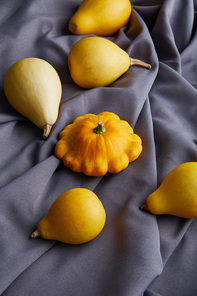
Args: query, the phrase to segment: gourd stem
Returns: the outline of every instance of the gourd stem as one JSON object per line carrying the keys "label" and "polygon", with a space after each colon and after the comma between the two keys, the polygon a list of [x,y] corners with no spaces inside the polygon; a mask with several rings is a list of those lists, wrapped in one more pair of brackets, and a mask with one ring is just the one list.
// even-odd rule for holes
{"label": "gourd stem", "polygon": [[142,61],[141,61],[137,59],[130,58],[130,63],[131,67],[133,65],[141,66],[146,68],[151,69],[151,65]]}
{"label": "gourd stem", "polygon": [[47,124],[42,128],[44,129],[43,136],[44,139],[47,139],[51,131],[52,125],[48,124]]}
{"label": "gourd stem", "polygon": [[34,231],[31,235],[32,238],[37,238],[35,237],[41,236],[40,232],[37,228],[36,231]]}
{"label": "gourd stem", "polygon": [[103,122],[98,122],[98,125],[95,129],[94,127],[94,132],[97,134],[101,134],[105,132],[106,130],[106,129]]}
{"label": "gourd stem", "polygon": [[73,34],[75,30],[76,30],[77,26],[75,23],[69,23],[69,29]]}
{"label": "gourd stem", "polygon": [[141,205],[139,208],[144,211],[149,212],[148,206],[146,202],[145,204]]}

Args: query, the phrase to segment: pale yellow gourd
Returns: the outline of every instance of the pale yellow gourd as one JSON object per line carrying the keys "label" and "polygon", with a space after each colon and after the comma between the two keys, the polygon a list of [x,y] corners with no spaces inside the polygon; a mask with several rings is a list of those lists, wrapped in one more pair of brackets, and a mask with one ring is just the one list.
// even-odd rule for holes
{"label": "pale yellow gourd", "polygon": [[100,233],[103,228],[105,224],[106,218],[106,213],[104,208],[101,202],[95,193],[88,189],[84,188],[75,188],[67,191],[61,194],[54,202],[45,217],[38,223],[37,230],[31,234],[33,238],[40,236],[45,239],[57,240],[65,243],[72,244],[80,244],[85,243],[95,238]]}
{"label": "pale yellow gourd", "polygon": [[52,127],[58,118],[59,108],[62,92],[62,88],[60,78],[53,66],[44,60],[37,58],[26,58],[16,62],[15,64],[10,67],[6,74],[4,81],[4,89],[7,99],[14,109],[33,122],[35,125],[44,130],[44,138],[48,137]]}
{"label": "pale yellow gourd", "polygon": [[71,49],[68,58],[68,64],[71,76],[75,83],[84,88],[90,88],[106,86],[112,83],[128,70],[131,65],[138,65],[149,69],[151,68],[150,64],[145,63],[141,61],[131,58],[127,53],[114,43],[107,39],[100,37],[87,37],[82,39],[81,39],[74,44]]}
{"label": "pale yellow gourd", "polygon": [[162,183],[159,188],[149,195],[145,204],[141,206],[141,209],[150,211],[151,213],[156,215],[167,214],[174,215],[179,217],[188,218],[197,218],[197,162],[188,162],[180,165],[173,169],[166,177]]}
{"label": "pale yellow gourd", "polygon": [[70,31],[74,34],[82,35],[89,34],[94,34],[100,36],[109,36],[114,34],[121,28],[127,25],[131,14],[132,9],[131,4],[129,0],[83,0],[78,9],[72,17],[69,22],[69,27]]}

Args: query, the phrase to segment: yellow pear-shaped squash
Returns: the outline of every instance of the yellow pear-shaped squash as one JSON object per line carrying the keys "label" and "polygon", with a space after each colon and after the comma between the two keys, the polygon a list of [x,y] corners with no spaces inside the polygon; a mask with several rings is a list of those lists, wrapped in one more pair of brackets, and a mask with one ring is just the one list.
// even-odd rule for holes
{"label": "yellow pear-shaped squash", "polygon": [[78,117],[60,133],[60,138],[55,147],[55,154],[59,159],[63,160],[64,165],[71,168],[75,172],[82,172],[89,176],[103,176],[108,172],[113,173],[117,173],[126,168],[128,164],[138,158],[142,150],[142,142],[140,137],[136,134],[135,135],[132,128],[127,121],[122,120],[115,114],[111,112],[103,112],[98,115],[91,114],[87,114]]}
{"label": "yellow pear-shaped squash", "polygon": [[72,17],[69,22],[69,27],[70,31],[74,34],[82,35],[87,34],[94,34],[100,36],[109,36],[115,34],[119,29],[123,27],[128,23],[131,13],[132,7],[131,9],[131,4],[129,0],[83,0],[75,14]]}
{"label": "yellow pear-shaped squash", "polygon": [[4,81],[4,89],[7,99],[13,108],[33,122],[35,125],[44,130],[44,138],[48,137],[52,126],[53,126],[57,119],[59,111],[59,106],[62,93],[62,88],[60,79],[55,69],[49,63],[42,59],[36,58],[26,58],[16,62],[15,64],[10,67],[6,74]]}
{"label": "yellow pear-shaped squash", "polygon": [[130,58],[128,54],[118,46],[114,43],[107,39],[100,37],[87,37],[80,40],[73,45],[70,51],[68,58],[68,64],[71,76],[75,83],[82,87],[86,88],[90,88],[106,86],[113,82],[128,70],[131,65],[138,65],[149,69],[152,67],[148,64],[135,59]]}
{"label": "yellow pear-shaped squash", "polygon": [[147,201],[145,205],[141,206],[142,209],[148,209],[151,213],[156,215],[165,214],[175,215],[176,216],[186,218],[197,218],[197,162],[188,162],[180,165],[173,169],[166,177],[158,189],[148,196]]}
{"label": "yellow pear-shaped squash", "polygon": [[46,239],[58,240],[59,241],[70,244],[80,244],[85,243],[95,238],[100,233],[103,228],[105,224],[106,218],[106,213],[104,208],[101,202],[95,193],[90,190],[83,188],[75,188],[67,191],[60,195],[54,202],[45,217],[38,223],[36,231],[31,234],[32,238],[39,236]]}

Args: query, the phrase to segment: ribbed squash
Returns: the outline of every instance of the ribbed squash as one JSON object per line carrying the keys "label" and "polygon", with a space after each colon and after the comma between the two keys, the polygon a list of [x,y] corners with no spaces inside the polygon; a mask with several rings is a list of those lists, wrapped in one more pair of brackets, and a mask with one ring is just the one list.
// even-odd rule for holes
{"label": "ribbed squash", "polygon": [[77,117],[73,122],[73,123],[65,127],[59,136],[60,140],[56,143],[55,150],[55,154],[59,159],[63,160],[64,165],[75,172],[82,172],[89,176],[103,176],[108,172],[113,173],[117,173],[126,168],[130,162],[134,161],[140,154],[142,150],[142,142],[140,137],[134,133],[132,128],[127,121],[121,120],[116,114],[109,112],[103,112],[98,115],[91,114],[87,114]]}

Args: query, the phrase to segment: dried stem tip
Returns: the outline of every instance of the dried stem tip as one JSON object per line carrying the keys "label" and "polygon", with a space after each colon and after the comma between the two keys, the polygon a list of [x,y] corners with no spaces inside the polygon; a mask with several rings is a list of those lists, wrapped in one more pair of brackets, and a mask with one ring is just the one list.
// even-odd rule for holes
{"label": "dried stem tip", "polygon": [[148,206],[146,202],[145,204],[141,205],[139,208],[144,211],[149,212]]}
{"label": "dried stem tip", "polygon": [[43,136],[44,139],[47,139],[51,131],[52,125],[48,124],[47,124],[42,128],[44,129]]}
{"label": "dried stem tip", "polygon": [[78,26],[74,23],[69,23],[69,30],[73,33],[74,33],[77,27]]}
{"label": "dried stem tip", "polygon": [[41,236],[41,235],[38,229],[35,230],[37,231],[34,231],[31,235],[32,238],[37,238],[35,237]]}
{"label": "dried stem tip", "polygon": [[146,68],[151,69],[151,65],[142,61],[141,61],[137,59],[130,58],[130,63],[131,67],[133,65],[141,66]]}

